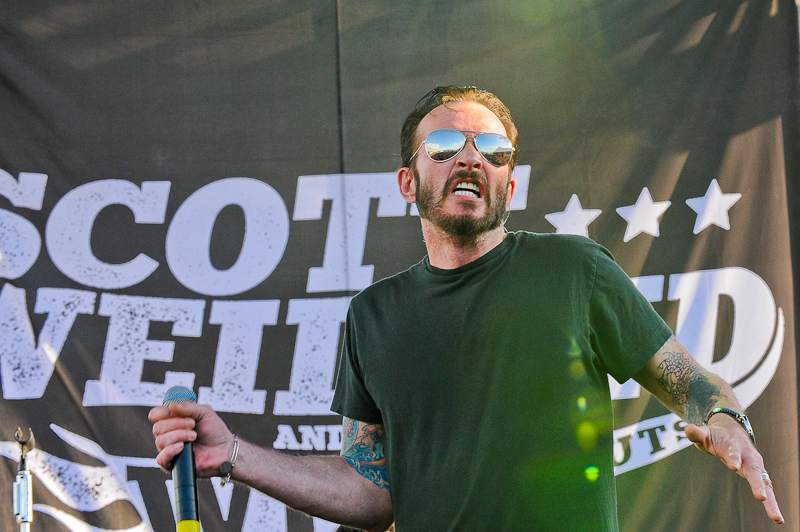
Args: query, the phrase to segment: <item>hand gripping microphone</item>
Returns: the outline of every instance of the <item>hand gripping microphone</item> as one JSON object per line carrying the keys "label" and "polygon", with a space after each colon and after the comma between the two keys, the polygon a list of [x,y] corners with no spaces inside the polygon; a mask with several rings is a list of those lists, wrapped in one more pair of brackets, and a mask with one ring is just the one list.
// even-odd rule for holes
{"label": "hand gripping microphone", "polygon": [[[200,532],[195,475],[195,464],[192,443],[186,442],[182,451],[175,460],[172,469],[176,525],[176,532]],[[162,405],[167,406],[173,404],[198,401],[195,393],[189,388],[182,386],[173,386],[166,392]]]}

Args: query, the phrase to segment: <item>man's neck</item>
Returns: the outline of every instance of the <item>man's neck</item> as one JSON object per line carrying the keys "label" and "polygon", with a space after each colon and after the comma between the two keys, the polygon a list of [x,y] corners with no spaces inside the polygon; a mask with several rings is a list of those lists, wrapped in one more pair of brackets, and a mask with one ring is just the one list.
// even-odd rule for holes
{"label": "man's neck", "polygon": [[506,233],[502,225],[474,239],[467,240],[447,234],[423,218],[422,223],[422,229],[430,264],[435,267],[442,269],[454,269],[474,261],[492,250],[504,240]]}

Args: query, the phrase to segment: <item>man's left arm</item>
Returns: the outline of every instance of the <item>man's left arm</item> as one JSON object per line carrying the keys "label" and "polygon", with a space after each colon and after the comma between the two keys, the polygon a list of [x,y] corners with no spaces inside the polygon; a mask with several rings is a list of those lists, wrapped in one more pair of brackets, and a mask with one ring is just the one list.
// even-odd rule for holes
{"label": "man's left arm", "polygon": [[762,458],[742,425],[732,416],[723,412],[714,414],[706,421],[706,417],[714,408],[723,408],[739,413],[743,413],[730,385],[717,376],[707,371],[694,360],[685,348],[673,335],[666,342],[636,375],[635,379],[672,411],[690,423],[685,430],[686,436],[701,450],[720,458],[727,467],[748,481],[755,498],[762,501],[769,517],[778,524],[782,524],[784,520],[777,504],[771,481],[766,473]]}

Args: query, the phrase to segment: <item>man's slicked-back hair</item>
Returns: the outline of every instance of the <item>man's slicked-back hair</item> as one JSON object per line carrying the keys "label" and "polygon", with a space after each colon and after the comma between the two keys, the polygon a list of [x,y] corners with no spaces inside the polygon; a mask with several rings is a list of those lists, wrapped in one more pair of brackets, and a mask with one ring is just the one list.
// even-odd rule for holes
{"label": "man's slicked-back hair", "polygon": [[491,93],[472,86],[461,87],[450,85],[450,86],[437,86],[421,98],[403,123],[401,134],[401,148],[402,166],[410,167],[413,154],[423,139],[417,139],[417,132],[419,124],[424,117],[434,109],[440,106],[455,102],[473,102],[484,106],[494,113],[505,127],[506,135],[511,141],[515,149],[508,169],[513,170],[516,160],[517,152],[516,148],[518,132],[514,124],[509,110],[498,97]]}

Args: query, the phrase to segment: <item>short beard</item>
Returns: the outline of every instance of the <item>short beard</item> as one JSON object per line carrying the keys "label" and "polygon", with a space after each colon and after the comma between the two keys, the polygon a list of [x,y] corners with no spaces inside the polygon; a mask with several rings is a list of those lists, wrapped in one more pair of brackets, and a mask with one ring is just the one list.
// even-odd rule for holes
{"label": "short beard", "polygon": [[[485,234],[505,223],[509,213],[506,206],[507,194],[507,186],[498,185],[495,191],[491,191],[485,179],[479,172],[459,171],[448,180],[440,194],[437,202],[435,198],[435,192],[431,186],[422,187],[416,165],[412,165],[416,188],[416,202],[420,217],[427,220],[447,234],[465,243],[476,242]],[[452,182],[457,179],[472,179],[483,182],[486,196],[486,214],[480,218],[474,218],[468,214],[460,215],[449,215],[444,212],[442,206],[447,197]],[[472,204],[466,204],[467,208],[472,208]]]}

